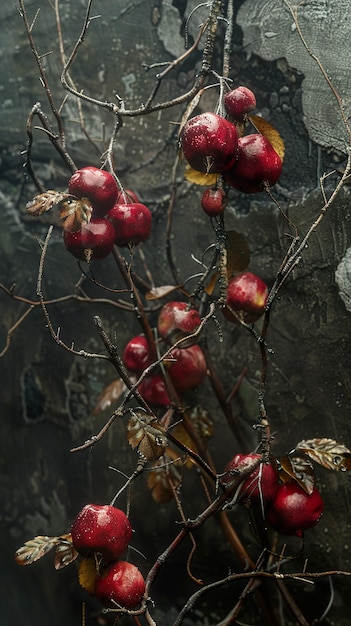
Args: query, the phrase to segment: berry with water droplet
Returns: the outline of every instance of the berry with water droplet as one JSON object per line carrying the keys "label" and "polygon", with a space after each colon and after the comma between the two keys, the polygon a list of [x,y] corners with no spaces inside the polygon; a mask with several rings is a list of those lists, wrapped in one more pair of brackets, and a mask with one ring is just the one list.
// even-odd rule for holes
{"label": "berry with water droplet", "polygon": [[264,136],[260,134],[250,134],[238,139],[237,159],[233,164],[223,175],[225,181],[231,186],[245,193],[255,193],[262,192],[265,188],[265,186],[272,187],[280,177],[282,169],[282,162],[280,157],[274,149],[268,139]]}
{"label": "berry with water droplet", "polygon": [[202,195],[201,202],[201,206],[204,212],[211,217],[215,217],[223,213],[227,203],[227,198],[225,193],[222,188],[213,187],[205,190]]}
{"label": "berry with water droplet", "polygon": [[256,107],[256,98],[254,93],[248,88],[244,86],[239,86],[224,95],[224,106],[229,116],[235,120],[241,120],[244,116],[253,111]]}
{"label": "berry with water droplet", "polygon": [[63,233],[64,245],[71,254],[77,258],[88,262],[92,259],[101,259],[106,257],[111,252],[115,242],[115,232],[111,223],[105,217],[92,217],[89,222],[82,225],[81,230],[70,232],[66,230]]}
{"label": "berry with water droplet", "polygon": [[[229,280],[227,290],[227,294],[225,306],[223,309],[223,313],[228,320],[233,323],[239,323],[240,318],[247,323],[253,323],[259,319],[264,312],[268,294],[268,288],[265,282],[259,277],[253,273],[247,271],[239,274]],[[237,317],[232,311],[237,312]]]}
{"label": "berry with water droplet", "polygon": [[132,338],[126,345],[122,355],[122,359],[126,367],[133,373],[141,374],[152,362],[148,341],[144,335],[139,335]]}
{"label": "berry with water droplet", "polygon": [[[248,506],[255,504],[266,504],[274,499],[278,488],[278,474],[276,466],[271,462],[266,463],[261,462],[242,482],[238,488],[238,500]],[[235,477],[240,470],[244,470],[254,461],[262,459],[261,455],[255,453],[245,454],[238,453],[233,458],[226,466],[222,480],[223,484],[229,484]]]}
{"label": "berry with water droplet", "polygon": [[119,189],[114,177],[108,172],[92,166],[87,166],[76,171],[70,178],[68,186],[69,193],[79,198],[87,197],[90,201],[93,207],[93,215],[102,216],[106,215],[109,210],[113,207],[118,197]]}
{"label": "berry with water droplet", "polygon": [[89,556],[96,553],[100,553],[107,562],[116,559],[122,555],[128,546],[132,535],[132,527],[128,518],[122,510],[109,505],[87,504],[78,514],[72,524],[71,530],[73,547],[84,556]]}
{"label": "berry with water droplet", "polygon": [[266,517],[267,521],[275,530],[284,535],[293,535],[302,536],[304,531],[309,529],[316,525],[322,515],[324,507],[324,503],[321,495],[317,487],[314,487],[312,493],[307,493],[296,481],[291,482],[279,485],[275,498],[270,504],[268,508]]}
{"label": "berry with water droplet", "polygon": [[113,609],[118,605],[130,610],[133,609],[139,605],[145,592],[145,581],[139,569],[134,565],[128,562],[122,560],[109,564],[96,579],[94,595],[99,598],[102,604]]}
{"label": "berry with water droplet", "polygon": [[152,218],[150,210],[143,204],[139,202],[131,202],[129,203],[118,203],[108,212],[108,218],[111,222],[115,230],[115,243],[119,246],[125,246],[129,244],[137,244],[146,241],[150,235]]}
{"label": "berry with water droplet", "polygon": [[235,126],[221,116],[211,112],[207,112],[198,115],[192,118],[185,124],[181,139],[181,145],[186,159],[192,168],[198,171],[206,173],[219,173],[229,168],[234,162],[236,158],[237,144],[237,132]]}
{"label": "berry with water droplet", "polygon": [[[172,301],[165,304],[162,308],[159,315],[157,324],[159,333],[162,337],[172,344],[176,342],[177,340],[190,334],[197,330],[197,329],[201,323],[201,319],[197,310],[193,308],[189,307],[188,303],[181,301]],[[184,342],[181,347],[186,347]]]}

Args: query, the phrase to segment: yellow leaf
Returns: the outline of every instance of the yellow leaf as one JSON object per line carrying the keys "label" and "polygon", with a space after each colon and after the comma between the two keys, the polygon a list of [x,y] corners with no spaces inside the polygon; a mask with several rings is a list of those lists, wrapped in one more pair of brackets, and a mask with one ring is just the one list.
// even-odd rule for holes
{"label": "yellow leaf", "polygon": [[174,495],[174,490],[180,485],[182,474],[182,462],[174,451],[170,448],[167,449],[171,452],[171,457],[173,460],[168,463],[168,453],[164,458],[160,466],[159,462],[155,463],[152,469],[148,474],[147,485],[155,502],[160,503],[166,503],[173,499]]}
{"label": "yellow leaf", "polygon": [[285,146],[282,138],[277,130],[268,122],[260,116],[253,115],[248,117],[250,121],[258,132],[265,136],[271,144],[273,148],[283,162],[285,151]]}
{"label": "yellow leaf", "polygon": [[[195,438],[196,436],[203,446],[206,447],[209,440],[213,435],[214,429],[213,422],[206,410],[201,407],[196,405],[190,412],[184,415],[184,419],[188,421],[188,425],[193,429]],[[195,442],[191,434],[188,430],[183,422],[179,422],[172,430],[173,435],[188,448],[198,454],[199,451]],[[193,461],[189,458],[186,463],[186,467],[189,468],[193,467]]]}
{"label": "yellow leaf", "polygon": [[208,174],[194,170],[188,163],[186,166],[184,175],[187,181],[201,186],[212,186],[216,184],[217,180],[217,174]]}
{"label": "yellow leaf", "polygon": [[[172,430],[172,434],[183,444],[188,448],[193,451],[197,453],[198,451],[197,447],[195,443],[187,431],[182,423],[178,423]],[[188,459],[184,465],[189,469],[193,467],[193,461]]]}
{"label": "yellow leaf", "polygon": [[81,561],[78,571],[78,576],[79,584],[89,593],[93,595],[95,590],[95,584],[97,575],[95,559],[91,557],[92,558],[86,558]]}

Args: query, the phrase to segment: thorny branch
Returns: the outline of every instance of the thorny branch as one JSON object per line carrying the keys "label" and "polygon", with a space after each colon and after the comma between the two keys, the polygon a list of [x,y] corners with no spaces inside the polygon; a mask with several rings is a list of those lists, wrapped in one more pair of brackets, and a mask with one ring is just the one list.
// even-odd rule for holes
{"label": "thorny branch", "polygon": [[[302,43],[308,53],[318,66],[324,78],[336,100],[338,109],[348,135],[349,141],[347,148],[347,162],[343,173],[328,199],[324,189],[324,182],[329,174],[323,174],[320,180],[322,198],[324,202],[320,210],[320,214],[311,225],[303,237],[300,237],[294,224],[295,235],[283,260],[276,274],[275,280],[268,295],[265,314],[259,342],[262,364],[259,399],[260,423],[262,430],[263,453],[268,455],[270,442],[270,428],[264,400],[266,384],[268,362],[266,342],[272,305],[276,297],[287,279],[302,260],[304,251],[311,236],[322,222],[327,212],[333,204],[350,175],[351,171],[351,128],[344,107],[342,99],[319,58],[310,48],[302,32],[298,17],[298,6],[294,7],[286,0],[282,1],[293,17],[296,28]],[[270,189],[266,189],[267,193],[278,206]],[[285,216],[289,223],[291,221]]]}
{"label": "thorny branch", "polygon": [[[218,626],[227,626],[237,620],[247,596],[259,587],[262,581],[273,581],[276,585],[300,626],[308,626],[308,622],[285,587],[284,580],[291,579],[305,583],[328,576],[351,576],[350,572],[336,570],[316,573],[307,572],[283,573],[279,570],[279,561],[276,571],[268,571],[267,561],[263,558],[254,563],[237,536],[224,511],[229,501],[236,504],[239,485],[258,464],[267,460],[270,449],[270,426],[265,403],[265,395],[268,364],[268,350],[266,341],[273,302],[284,283],[301,261],[306,244],[321,222],[350,175],[351,169],[351,131],[341,98],[318,57],[310,49],[301,30],[297,9],[289,4],[288,0],[282,0],[294,19],[299,36],[308,53],[320,69],[335,98],[349,138],[348,157],[345,171],[328,199],[323,186],[326,175],[321,178],[321,188],[324,203],[317,218],[300,240],[297,230],[290,246],[278,270],[267,300],[266,310],[260,335],[252,328],[247,328],[258,342],[262,363],[259,400],[262,457],[233,476],[232,482],[224,487],[215,471],[205,460],[205,455],[195,452],[173,435],[171,426],[167,432],[168,439],[190,457],[216,487],[215,496],[195,519],[187,519],[177,492],[176,497],[181,515],[182,529],[157,559],[147,575],[145,598],[139,610],[127,612],[136,617],[143,614],[149,626],[155,624],[148,611],[146,598],[160,569],[184,540],[189,536],[193,546],[187,565],[188,571],[195,544],[193,534],[211,518],[218,515],[231,538],[231,543],[240,560],[250,571],[234,573],[204,586],[190,597],[174,622],[174,626],[180,626],[186,616],[203,596],[226,585],[247,580],[247,584],[234,608]],[[89,0],[80,35],[69,57],[65,56],[59,16],[58,0],[54,1],[62,65],[61,82],[65,89],[77,99],[80,113],[81,129],[90,140],[85,130],[81,106],[82,101],[106,109],[117,117],[103,163],[115,177],[121,189],[124,189],[114,170],[113,154],[116,140],[123,118],[140,116],[181,104],[190,103],[188,113],[194,110],[210,76],[215,75],[212,69],[212,59],[222,3],[218,0],[208,2],[209,14],[192,47],[156,75],[154,86],[145,104],[129,110],[120,98],[118,104],[97,99],[79,90],[71,77],[70,72],[92,22],[97,16],[91,16],[93,0]],[[107,299],[91,299],[83,295],[74,294],[51,300],[45,300],[42,287],[45,261],[52,231],[50,227],[42,247],[37,283],[38,303],[15,295],[13,290],[0,285],[1,289],[15,300],[25,303],[29,306],[7,332],[6,344],[0,356],[8,349],[13,333],[37,306],[41,307],[48,330],[56,343],[72,354],[86,358],[110,360],[128,389],[121,403],[98,433],[71,451],[85,450],[101,439],[116,419],[129,411],[128,405],[133,399],[151,415],[151,410],[138,391],[139,384],[168,358],[174,349],[190,338],[197,339],[223,302],[226,289],[226,254],[223,237],[225,231],[223,222],[217,227],[217,248],[214,255],[213,264],[221,257],[222,281],[220,297],[214,302],[203,299],[201,304],[205,312],[200,326],[196,332],[178,341],[161,355],[156,350],[154,336],[145,312],[144,305],[132,267],[117,250],[113,251],[116,264],[128,290],[133,295],[133,309],[150,344],[154,361],[136,381],[132,381],[124,367],[119,347],[107,334],[99,317],[95,316],[94,323],[108,354],[93,354],[68,345],[60,337],[60,330],[54,330],[47,307],[70,299],[92,303],[103,302],[127,308],[126,304],[117,303]],[[61,114],[65,102],[57,109],[33,35],[34,22],[29,24],[23,0],[19,0],[20,10],[32,52],[36,60],[44,90],[56,122],[58,132],[54,132],[39,103],[34,105],[27,121],[27,134],[26,167],[37,188],[43,192],[42,186],[32,167],[31,159],[34,117],[38,117],[41,124],[40,130],[45,133],[71,172],[77,169],[66,149],[65,137]],[[162,80],[194,52],[205,35],[206,37],[200,70],[189,90],[169,101],[155,102]],[[169,265],[177,284],[181,285],[171,252],[172,215],[176,200],[178,155],[173,166],[167,222],[166,240]],[[232,413],[231,401],[233,393],[226,397],[209,356],[209,370],[212,387],[234,433],[238,429]],[[227,27],[224,42],[222,71],[224,77],[219,77],[221,97],[224,79],[228,78],[234,7],[233,0],[229,0],[227,7]],[[205,270],[189,298],[194,301],[201,293],[209,272]],[[169,410],[171,417],[180,408],[172,405]],[[152,64],[145,69],[149,71],[164,64]],[[116,609],[116,613],[125,613],[125,609]],[[238,440],[244,448],[245,443],[239,436]],[[277,623],[272,615],[270,624]],[[269,188],[267,192],[275,202]]]}
{"label": "thorny branch", "polygon": [[[66,63],[61,75],[61,81],[66,90],[73,94],[77,98],[82,99],[89,103],[106,109],[113,113],[125,117],[134,117],[144,115],[188,102],[195,96],[203,86],[211,71],[211,64],[218,24],[218,18],[221,8],[221,0],[213,0],[209,4],[209,15],[207,24],[201,30],[200,36],[197,39],[197,46],[207,26],[207,35],[203,52],[202,61],[202,65],[193,85],[189,91],[171,100],[158,103],[152,103],[156,95],[161,81],[168,72],[168,68],[161,75],[156,76],[156,84],[149,97],[146,103],[134,109],[126,109],[124,101],[120,99],[120,105],[111,102],[99,100],[77,90],[73,85],[72,81],[67,79],[67,75],[75,59],[79,49],[85,39],[88,28],[94,18],[90,16],[93,0],[89,0],[86,12],[84,23],[79,37]],[[188,57],[188,52],[187,52],[174,62],[173,61],[172,68]]]}
{"label": "thorny branch", "polygon": [[107,355],[95,353],[90,353],[84,350],[76,350],[73,344],[70,346],[65,343],[60,337],[60,330],[55,331],[49,315],[43,294],[42,286],[44,265],[47,250],[52,233],[53,227],[50,226],[47,233],[42,250],[38,271],[37,288],[37,294],[45,319],[47,328],[48,328],[51,335],[55,342],[61,347],[72,354],[78,356],[85,358],[109,359]]}
{"label": "thorny branch", "polygon": [[[173,624],[173,626],[180,626],[183,622],[184,617],[193,609],[197,601],[206,594],[221,587],[234,582],[247,579],[251,580],[267,580],[277,582],[285,580],[290,580],[299,581],[305,584],[323,578],[334,576],[351,577],[351,572],[340,570],[335,570],[320,572],[297,572],[291,573],[273,572],[269,572],[261,570],[256,571],[242,572],[230,574],[224,578],[216,581],[200,589],[191,596]],[[298,623],[302,626],[309,626],[309,623],[301,613],[298,619]],[[215,626],[227,626],[232,622],[225,620]]]}

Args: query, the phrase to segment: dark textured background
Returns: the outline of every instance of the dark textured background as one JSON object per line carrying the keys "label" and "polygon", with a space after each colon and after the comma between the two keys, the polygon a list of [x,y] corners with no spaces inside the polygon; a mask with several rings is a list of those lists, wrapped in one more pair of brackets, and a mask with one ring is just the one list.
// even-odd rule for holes
{"label": "dark textured background", "polygon": [[[1,361],[1,477],[0,481],[2,554],[1,563],[2,614],[3,624],[80,624],[81,593],[71,569],[56,573],[49,557],[26,569],[14,565],[14,550],[32,535],[66,533],[75,514],[86,501],[108,502],[121,485],[121,478],[107,469],[110,464],[129,474],[136,463],[118,423],[90,453],[71,456],[69,449],[97,431],[108,415],[91,416],[98,395],[115,373],[104,361],[86,361],[71,357],[52,342],[39,309],[30,315],[15,334],[8,351]],[[288,452],[301,438],[328,436],[350,445],[350,317],[335,281],[335,271],[351,244],[349,189],[347,185],[304,251],[302,263],[284,286],[273,307],[268,342],[274,352],[270,357],[266,399],[275,437],[275,453]],[[337,109],[312,60],[299,49],[295,33],[291,44],[292,20],[281,2],[245,1],[240,8],[233,47],[231,76],[236,84],[246,84],[256,91],[259,112],[279,130],[287,146],[283,174],[276,188],[280,202],[303,236],[323,205],[318,180],[324,171],[345,166],[344,141]],[[16,282],[16,293],[34,299],[40,251],[36,238],[46,234],[45,220],[28,220],[24,208],[34,189],[24,178],[21,151],[26,145],[25,125],[29,109],[37,99],[50,114],[17,10],[9,3],[0,5],[1,42],[0,169],[0,278],[8,287]],[[140,64],[173,59],[181,48],[180,28],[182,11],[190,11],[195,2],[111,2],[95,1],[93,13],[103,15],[92,24],[73,70],[74,78],[87,93],[113,101],[115,91],[133,107],[145,99],[154,85],[152,72],[146,73]],[[143,248],[157,285],[172,281],[166,262],[164,232],[170,173],[177,148],[173,122],[179,120],[180,109],[169,109],[161,113],[125,121],[116,150],[116,166],[125,186],[134,188],[154,213],[151,239]],[[232,190],[226,220],[227,228],[239,231],[248,239],[252,255],[250,267],[271,284],[288,243],[287,225],[270,202],[260,196],[244,196]],[[305,550],[311,569],[347,568],[351,541],[349,476],[320,470],[317,475],[327,507],[319,526],[307,536]],[[224,342],[219,345],[213,328],[213,355],[228,392],[245,365],[249,374],[235,402],[235,412],[253,448],[256,441],[251,425],[257,416],[256,391],[260,368],[258,349],[250,336],[223,323]],[[114,306],[67,303],[51,309],[53,325],[61,327],[64,340],[86,350],[101,350],[92,317],[100,313],[109,333],[116,332],[121,347],[139,327]],[[345,89],[346,23],[337,17],[348,2],[339,2],[337,8],[311,3],[301,19],[306,37],[321,55],[343,96]],[[176,262],[183,277],[199,270],[190,253],[198,257],[213,240],[212,230],[199,209],[199,190],[186,183],[179,187],[172,243]],[[133,495],[132,520],[136,530],[134,545],[147,555],[146,570],[175,532],[173,504],[156,506],[141,480]],[[45,61],[57,104],[65,97],[58,80],[60,69],[53,11],[46,2],[26,2],[30,18],[41,5],[34,32],[40,53],[52,51]],[[60,232],[56,227],[46,263],[44,286],[46,298],[69,293],[80,274],[73,260],[63,249]],[[169,625],[182,602],[181,594],[192,589],[178,556],[167,566],[155,589],[160,626]],[[237,565],[221,540],[217,524],[211,523],[197,538],[203,554],[194,564],[200,571],[219,577]],[[209,409],[216,425],[211,450],[219,471],[238,449],[206,384],[199,392],[200,401]],[[36,132],[34,156],[37,171],[48,188],[65,189],[69,175],[44,136]],[[70,121],[78,116],[73,98],[69,98],[65,123],[69,148],[78,165],[99,164],[98,154],[88,146],[77,124]],[[71,0],[61,3],[64,40],[69,50],[80,30],[84,13],[83,3]],[[325,624],[349,625],[350,607],[349,583],[336,578],[334,603]],[[169,98],[190,87],[197,55],[165,80],[158,97]],[[297,601],[319,616],[328,600],[329,586],[321,582],[314,591],[301,584]],[[0,337],[3,346],[7,330],[25,309],[0,291]],[[111,128],[111,118],[96,108],[84,108],[89,131],[98,139]],[[110,258],[96,268],[98,278],[118,287],[122,286]],[[260,552],[240,511],[235,511],[253,554]],[[212,623],[221,601],[209,598],[208,619]],[[200,102],[203,109],[214,107],[215,96],[210,93]],[[189,476],[185,488],[191,490],[193,477]]]}

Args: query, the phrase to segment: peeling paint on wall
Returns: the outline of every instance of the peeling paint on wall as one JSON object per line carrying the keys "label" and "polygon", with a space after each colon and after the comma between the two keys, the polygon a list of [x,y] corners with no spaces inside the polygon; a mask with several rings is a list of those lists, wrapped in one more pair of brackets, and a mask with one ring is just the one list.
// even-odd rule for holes
{"label": "peeling paint on wall", "polygon": [[335,279],[339,289],[339,293],[340,297],[343,301],[347,310],[351,312],[351,246],[347,250],[345,255],[337,267],[335,274]]}

